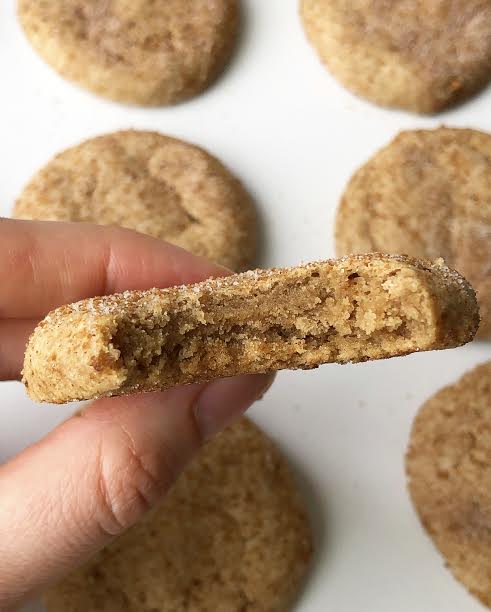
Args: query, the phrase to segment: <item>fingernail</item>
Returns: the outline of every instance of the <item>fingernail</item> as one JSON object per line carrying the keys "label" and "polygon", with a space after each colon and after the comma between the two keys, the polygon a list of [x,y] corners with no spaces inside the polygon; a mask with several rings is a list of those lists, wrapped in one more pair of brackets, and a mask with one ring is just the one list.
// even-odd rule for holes
{"label": "fingernail", "polygon": [[271,385],[274,379],[274,375],[247,375],[214,381],[208,384],[206,388],[200,395],[194,408],[195,412],[195,417],[204,439],[208,439],[228,426],[247,410],[249,406],[264,395]]}

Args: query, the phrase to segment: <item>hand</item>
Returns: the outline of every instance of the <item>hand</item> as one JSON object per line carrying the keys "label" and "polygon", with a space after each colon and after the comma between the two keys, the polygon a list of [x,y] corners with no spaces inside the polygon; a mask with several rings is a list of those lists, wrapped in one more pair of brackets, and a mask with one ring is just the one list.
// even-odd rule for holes
{"label": "hand", "polygon": [[[134,523],[163,495],[202,443],[229,424],[266,391],[272,380],[271,376],[255,375],[172,389],[164,392],[96,401],[80,415],[72,417],[43,439],[0,468],[0,611],[14,608],[46,586],[81,563]],[[226,270],[164,242],[120,228],[77,224],[0,220],[0,380],[19,379],[26,341],[39,319],[56,306],[92,296],[132,289],[141,289],[196,282],[209,277],[227,274]]]}

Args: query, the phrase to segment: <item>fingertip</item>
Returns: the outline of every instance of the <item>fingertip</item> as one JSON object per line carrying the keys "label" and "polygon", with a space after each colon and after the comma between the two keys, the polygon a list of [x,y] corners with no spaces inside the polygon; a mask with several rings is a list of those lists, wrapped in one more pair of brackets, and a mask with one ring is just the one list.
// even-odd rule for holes
{"label": "fingertip", "polygon": [[209,383],[199,396],[194,406],[195,418],[204,440],[208,439],[227,427],[246,411],[254,402],[262,398],[274,381],[274,374],[253,374],[218,380]]}

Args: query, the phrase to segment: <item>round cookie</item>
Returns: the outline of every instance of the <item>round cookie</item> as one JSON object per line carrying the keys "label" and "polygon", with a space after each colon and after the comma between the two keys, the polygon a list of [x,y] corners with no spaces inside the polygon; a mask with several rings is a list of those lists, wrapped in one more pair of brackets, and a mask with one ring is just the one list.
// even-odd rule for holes
{"label": "round cookie", "polygon": [[491,3],[487,0],[349,0],[301,0],[301,14],[307,35],[323,61],[335,77],[352,92],[379,105],[401,108],[420,113],[434,113],[474,93],[491,79]]}
{"label": "round cookie", "polygon": [[172,104],[194,96],[208,87],[222,71],[232,52],[238,31],[239,13],[238,0],[168,0],[157,2],[150,0],[65,0],[61,1],[39,0],[18,0],[18,16],[26,35],[34,48],[46,62],[64,77],[100,95],[117,101],[150,106]]}
{"label": "round cookie", "polygon": [[440,391],[424,405],[414,422],[406,462],[411,497],[422,523],[457,579],[487,606],[491,606],[491,361],[466,374],[455,384]]}
{"label": "round cookie", "polygon": [[247,268],[255,254],[257,237],[256,216],[251,199],[242,186],[217,159],[198,147],[157,133],[140,131],[122,131],[98,137],[66,150],[55,157],[33,177],[17,200],[13,215],[20,219],[90,222],[101,224],[115,224],[163,239],[236,270]]}
{"label": "round cookie", "polygon": [[297,594],[311,558],[311,534],[303,507],[285,460],[270,440],[246,418],[242,419],[208,444],[194,462],[187,468],[162,504],[142,521],[91,560],[88,564],[48,591],[44,597],[48,612],[118,612],[122,611],[182,612],[242,612],[247,609],[259,612],[284,612]]}
{"label": "round cookie", "polygon": [[431,259],[442,256],[448,265],[458,270],[477,290],[481,313],[480,338],[491,338],[491,135],[473,130],[440,128],[435,130],[406,131],[401,133],[354,174],[345,192],[338,210],[336,222],[336,254],[378,252],[401,253]]}

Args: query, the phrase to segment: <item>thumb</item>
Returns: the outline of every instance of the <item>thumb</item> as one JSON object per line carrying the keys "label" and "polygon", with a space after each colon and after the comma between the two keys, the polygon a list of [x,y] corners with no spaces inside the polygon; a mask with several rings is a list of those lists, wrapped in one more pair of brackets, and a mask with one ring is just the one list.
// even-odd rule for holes
{"label": "thumb", "polygon": [[69,419],[45,438],[0,468],[0,611],[18,605],[46,585],[67,573],[137,521],[168,489],[179,473],[204,441],[229,424],[266,391],[272,380],[271,376],[255,375],[215,381],[210,383],[177,388],[163,392],[120,398],[99,400],[82,413]]}

